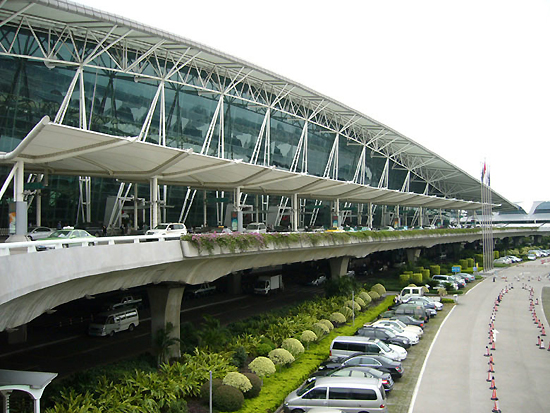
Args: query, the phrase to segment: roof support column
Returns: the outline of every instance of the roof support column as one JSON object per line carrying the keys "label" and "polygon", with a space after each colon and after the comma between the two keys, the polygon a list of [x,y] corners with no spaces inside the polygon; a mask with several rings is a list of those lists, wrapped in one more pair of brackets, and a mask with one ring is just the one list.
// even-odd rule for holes
{"label": "roof support column", "polygon": [[133,201],[134,219],[134,229],[137,230],[138,228],[138,186],[136,182],[134,185],[134,197]]}
{"label": "roof support column", "polygon": [[419,207],[419,226],[422,227],[423,227],[423,208],[421,207]]}
{"label": "roof support column", "polygon": [[240,203],[241,193],[241,189],[242,188],[238,187],[235,189],[234,196],[234,212],[236,212],[237,220],[237,230],[238,232],[242,232],[244,231],[243,224],[243,215],[242,208]]}
{"label": "roof support column", "polygon": [[151,201],[150,208],[150,227],[155,228],[158,224],[158,178],[153,176],[150,180],[150,197]]}
{"label": "roof support column", "polygon": [[10,204],[10,236],[6,242],[12,242],[25,241],[26,239],[25,235],[27,231],[27,224],[28,220],[27,211],[27,204],[24,200],[24,161],[17,161],[13,168],[14,174],[14,198],[15,202],[12,208]]}
{"label": "roof support column", "polygon": [[345,256],[341,257],[331,258],[329,261],[331,274],[331,278],[334,279],[338,278],[347,274],[350,257]]}
{"label": "roof support column", "polygon": [[291,198],[292,204],[292,231],[297,233],[298,229],[298,217],[299,207],[298,194],[294,193]]}
{"label": "roof support column", "polygon": [[341,223],[339,199],[337,199],[333,201],[333,211],[332,226],[335,227],[340,227]]}
{"label": "roof support column", "polygon": [[373,207],[372,202],[369,202],[368,205],[368,213],[367,222],[367,226],[372,229],[373,225]]}
{"label": "roof support column", "polygon": [[203,190],[203,227],[207,227],[208,226],[207,213],[207,194],[206,190]]}

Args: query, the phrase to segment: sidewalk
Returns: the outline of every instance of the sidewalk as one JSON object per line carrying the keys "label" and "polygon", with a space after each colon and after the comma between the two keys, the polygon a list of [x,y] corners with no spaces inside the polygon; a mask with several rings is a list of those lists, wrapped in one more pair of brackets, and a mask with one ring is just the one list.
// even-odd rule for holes
{"label": "sidewalk", "polygon": [[[547,349],[550,342],[550,328],[543,313],[541,295],[543,287],[550,285],[550,281],[546,277],[550,271],[550,266],[537,261],[497,271],[497,282],[492,282],[492,274],[461,299],[446,319],[427,356],[424,370],[421,376],[408,413],[455,412],[491,412],[495,403],[491,398],[493,394],[488,379],[489,357],[485,357],[486,347],[489,343],[489,325],[496,300],[502,290],[513,285],[504,295],[495,315],[494,327],[496,339],[493,354],[495,383],[497,388],[498,406],[503,412],[517,412],[521,411],[540,412],[547,410],[548,398],[546,393],[550,387],[550,353]],[[536,345],[540,331],[534,323],[529,306],[529,289],[522,289],[522,282],[534,288],[534,299],[538,298],[540,304],[534,307],[537,315],[548,330],[548,337],[542,337],[546,349],[539,349]],[[507,283],[502,277],[507,277]]]}

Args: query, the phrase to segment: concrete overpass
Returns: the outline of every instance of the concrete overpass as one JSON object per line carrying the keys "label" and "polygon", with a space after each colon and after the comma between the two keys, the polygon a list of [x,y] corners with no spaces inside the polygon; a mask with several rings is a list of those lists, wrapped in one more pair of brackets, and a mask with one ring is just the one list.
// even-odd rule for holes
{"label": "concrete overpass", "polygon": [[[319,237],[319,242],[312,243],[308,234],[303,234],[284,245],[276,245],[269,243],[263,247],[251,247],[241,251],[232,251],[215,246],[212,251],[200,250],[190,241],[160,239],[149,236],[98,238],[93,242],[69,241],[24,242],[0,244],[0,282],[3,287],[0,293],[0,331],[12,329],[23,325],[44,313],[62,304],[90,295],[147,285],[151,306],[153,332],[171,322],[179,335],[179,318],[181,301],[185,285],[210,282],[231,273],[230,283],[236,286],[240,285],[239,271],[254,268],[325,259],[330,259],[332,276],[339,276],[345,274],[350,257],[364,257],[374,252],[402,249],[417,253],[420,248],[429,248],[439,244],[468,243],[480,240],[482,236],[481,230],[472,230],[461,232],[448,232],[404,231],[387,232],[384,237],[373,236],[361,239],[349,237]],[[540,235],[540,229],[526,228],[520,229],[493,230],[494,238]],[[38,244],[56,248],[40,252],[35,249]],[[72,243],[71,248],[63,248],[62,244]]]}

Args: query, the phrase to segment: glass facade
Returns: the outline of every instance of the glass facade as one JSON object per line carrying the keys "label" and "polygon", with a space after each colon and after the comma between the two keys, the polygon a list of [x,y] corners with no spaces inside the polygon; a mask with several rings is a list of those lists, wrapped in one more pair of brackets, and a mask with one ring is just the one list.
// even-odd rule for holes
{"label": "glass facade", "polygon": [[[82,66],[82,82],[78,81],[79,71],[75,56],[88,56],[95,48],[94,42],[62,39],[63,47],[58,47],[57,57],[67,64],[51,64],[45,61],[36,41],[37,37],[44,48],[53,46],[59,39],[40,32],[32,33],[5,25],[0,30],[0,42],[9,53],[0,54],[0,151],[11,151],[44,115],[55,119],[72,83],[76,83],[61,124],[119,136],[139,136],[150,110],[153,114],[146,141],[214,156],[253,162],[253,152],[259,138],[265,139],[265,133],[261,134],[263,123],[269,129],[270,143],[267,154],[263,142],[256,162],[262,165],[267,158],[274,167],[320,176],[324,175],[337,133],[327,127],[307,120],[308,108],[303,108],[301,118],[284,110],[291,103],[282,98],[276,106],[269,107],[270,94],[266,91],[260,94],[248,83],[223,94],[219,92],[232,81],[201,72],[195,67],[183,68],[179,76],[165,80],[158,105],[152,105],[162,80],[159,71],[169,71],[174,65],[173,60],[141,59],[138,74],[122,71],[115,58],[123,53],[130,64],[140,58],[137,53],[114,46]],[[69,224],[76,223],[79,203],[78,177],[50,176],[48,188],[42,192],[43,224],[54,225],[59,221]],[[353,181],[364,146],[341,134],[338,138],[338,161],[337,180]],[[116,195],[119,185],[115,180],[93,178],[92,183],[92,222],[103,222],[107,197]],[[377,187],[384,169],[385,158],[367,149],[364,183]],[[167,194],[167,221],[178,220],[187,191],[187,187],[169,187]],[[401,189],[407,172],[392,165],[389,176],[389,188]],[[195,202],[188,218],[188,227],[202,224],[203,202]],[[7,198],[0,203],[0,227],[6,227],[8,215]],[[322,211],[317,225],[329,225],[330,214]],[[215,203],[207,203],[209,220],[215,220]],[[161,103],[164,102],[165,141],[160,133],[162,118]],[[138,196],[149,198],[149,188],[140,184]],[[423,192],[423,183],[412,183],[410,191]],[[29,223],[34,222],[34,204],[29,207]],[[2,166],[0,173],[3,181],[10,169]],[[81,118],[81,104],[85,107],[86,118]],[[82,83],[84,89],[84,102],[80,101]],[[274,206],[280,197],[273,196],[271,200]]]}

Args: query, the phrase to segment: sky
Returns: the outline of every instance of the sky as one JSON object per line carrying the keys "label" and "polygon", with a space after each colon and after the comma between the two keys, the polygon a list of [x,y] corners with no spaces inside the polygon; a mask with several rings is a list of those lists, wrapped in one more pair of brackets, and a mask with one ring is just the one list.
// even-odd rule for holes
{"label": "sky", "polygon": [[547,165],[550,151],[550,0],[460,0],[429,0],[288,1],[265,2],[244,0],[208,1],[76,0],[81,3],[168,31],[242,59],[299,83],[340,102],[390,127],[432,151],[479,180],[484,161],[489,166],[492,189],[512,202],[528,203],[550,199]]}

